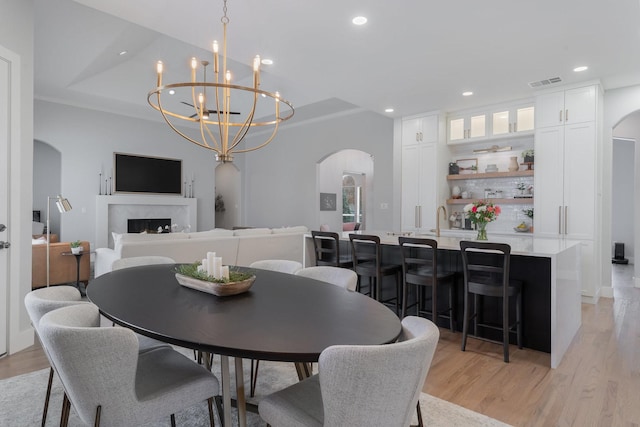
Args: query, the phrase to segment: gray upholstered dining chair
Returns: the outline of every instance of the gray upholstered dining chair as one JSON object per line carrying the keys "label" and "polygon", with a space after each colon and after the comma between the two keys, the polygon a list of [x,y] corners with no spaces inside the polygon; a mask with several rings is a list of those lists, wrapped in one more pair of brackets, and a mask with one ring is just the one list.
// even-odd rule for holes
{"label": "gray upholstered dining chair", "polygon": [[[92,304],[83,300],[80,291],[74,286],[61,286],[47,287],[34,290],[28,293],[25,297],[25,306],[37,336],[39,336],[39,323],[42,316],[51,311],[60,308],[80,304]],[[43,410],[42,421],[42,425],[45,426],[54,373],[54,369],[46,347],[43,345],[44,352],[50,363],[50,369],[47,388]],[[158,347],[169,347],[167,344],[138,334],[138,349],[140,354]]]}
{"label": "gray upholstered dining chair", "polygon": [[329,266],[315,266],[304,268],[295,273],[297,275],[306,277],[322,281],[341,287],[350,291],[356,291],[358,276],[354,271],[349,269]]}
{"label": "gray upholstered dining chair", "polygon": [[[42,288],[31,291],[25,297],[24,301],[26,309],[37,336],[39,336],[39,323],[42,316],[50,311],[71,305],[80,304],[86,304],[82,299],[81,293],[77,288],[70,286],[55,286]],[[42,426],[45,427],[49,402],[54,374],[54,369],[50,363],[50,368],[47,389],[45,396],[42,418]],[[46,348],[43,348],[45,354],[50,362],[50,358]]]}
{"label": "gray upholstered dining chair", "polygon": [[302,265],[300,262],[289,260],[271,259],[266,260],[259,260],[254,262],[250,264],[249,268],[256,268],[274,271],[291,274],[295,274],[298,270],[302,269]]}
{"label": "gray upholstered dining chair", "polygon": [[359,346],[340,345],[329,347],[322,352],[319,359],[319,374],[274,393],[261,400],[259,404],[259,413],[262,419],[274,427],[322,426],[326,427],[357,426],[405,427],[409,425],[430,366],[439,337],[439,329],[429,320],[409,315],[402,320],[403,329],[398,342],[385,345]]}
{"label": "gray upholstered dining chair", "polygon": [[97,426],[101,425],[110,426],[138,425],[171,416],[171,424],[175,425],[174,413],[203,401],[207,400],[211,427],[214,427],[213,399],[219,392],[219,382],[213,374],[171,348],[158,348],[139,354],[137,338],[131,330],[124,328],[109,328],[99,327],[100,318],[98,308],[91,303],[60,308],[45,314],[40,321],[41,338],[46,347],[66,393],[62,412],[61,425],[66,427],[72,404],[83,423]]}
{"label": "gray upholstered dining chair", "polygon": [[138,266],[148,265],[165,264],[175,264],[175,260],[169,257],[163,256],[141,256],[139,257],[135,257],[121,258],[114,261],[112,265],[112,271],[120,270],[120,269]]}

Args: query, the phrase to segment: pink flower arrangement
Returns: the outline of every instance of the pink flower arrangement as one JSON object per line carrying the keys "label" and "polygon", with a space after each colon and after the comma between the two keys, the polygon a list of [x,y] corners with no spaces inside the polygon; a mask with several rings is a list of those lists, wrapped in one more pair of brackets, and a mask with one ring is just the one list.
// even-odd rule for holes
{"label": "pink flower arrangement", "polygon": [[474,224],[491,222],[497,219],[501,212],[501,208],[493,203],[482,200],[480,200],[473,203],[467,204],[464,208],[465,213],[471,221]]}

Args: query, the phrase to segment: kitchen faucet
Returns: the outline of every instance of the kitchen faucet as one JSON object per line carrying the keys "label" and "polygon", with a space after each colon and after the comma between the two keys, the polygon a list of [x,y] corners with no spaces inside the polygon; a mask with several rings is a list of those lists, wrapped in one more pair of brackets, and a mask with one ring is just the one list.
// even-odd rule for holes
{"label": "kitchen faucet", "polygon": [[442,208],[442,210],[444,215],[445,221],[447,217],[446,207],[442,205],[437,207],[436,214],[436,236],[440,238],[440,218],[439,213]]}

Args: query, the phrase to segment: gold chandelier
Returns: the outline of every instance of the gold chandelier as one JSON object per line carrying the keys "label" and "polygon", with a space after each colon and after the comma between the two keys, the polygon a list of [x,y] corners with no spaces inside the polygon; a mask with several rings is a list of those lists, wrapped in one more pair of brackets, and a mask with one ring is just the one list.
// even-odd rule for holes
{"label": "gold chandelier", "polygon": [[[182,137],[197,145],[215,152],[218,161],[231,162],[235,153],[254,151],[267,145],[274,139],[280,123],[291,118],[295,112],[291,103],[283,99],[278,92],[268,92],[260,89],[260,56],[256,55],[253,61],[253,86],[231,84],[232,74],[227,68],[227,25],[229,21],[227,14],[227,0],[224,0],[222,23],[223,27],[222,58],[222,72],[220,72],[219,47],[217,41],[213,41],[213,81],[207,81],[207,67],[211,63],[206,60],[198,61],[195,57],[191,59],[191,79],[187,82],[166,84],[162,82],[164,63],[157,61],[157,87],[149,92],[147,99],[150,105],[161,113],[167,124]],[[238,147],[251,128],[274,126],[269,138],[251,146]],[[192,127],[194,136],[189,136],[177,128],[178,123]],[[166,93],[170,94],[169,106],[164,106],[162,96]],[[202,65],[202,82],[196,79],[199,65]],[[192,103],[179,101],[181,94]],[[232,110],[235,108],[248,109],[245,113]],[[232,99],[240,102],[232,104]],[[256,114],[260,115],[260,119],[256,119]]]}

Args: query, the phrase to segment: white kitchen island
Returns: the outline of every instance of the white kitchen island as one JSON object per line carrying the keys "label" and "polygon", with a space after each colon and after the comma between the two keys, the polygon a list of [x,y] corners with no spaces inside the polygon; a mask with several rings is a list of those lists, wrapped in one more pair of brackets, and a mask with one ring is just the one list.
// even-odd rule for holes
{"label": "white kitchen island", "polygon": [[[581,271],[580,242],[575,240],[544,238],[537,238],[530,234],[504,235],[489,232],[489,242],[508,243],[512,248],[511,276],[524,281],[523,302],[524,302],[525,346],[543,351],[550,352],[550,364],[553,369],[558,366],[581,325]],[[416,235],[438,241],[438,247],[445,257],[449,256],[453,265],[455,258],[460,258],[460,249],[459,244],[461,240],[473,240],[476,232],[455,231],[443,230],[440,237],[433,235]],[[398,259],[398,236],[403,234],[381,231],[358,231],[357,234],[371,234],[379,236],[387,257]],[[305,236],[305,266],[313,265],[315,261],[310,233]],[[347,247],[350,233],[342,233],[342,243]]]}

